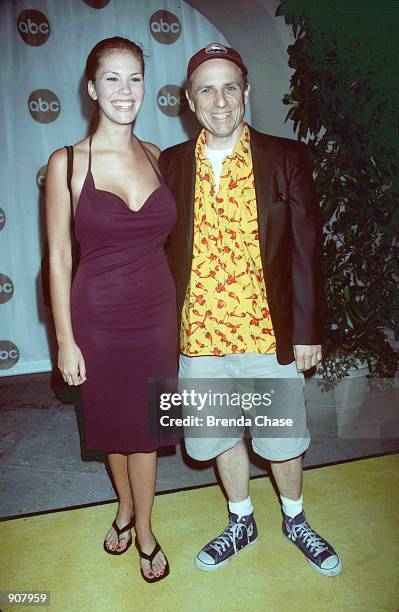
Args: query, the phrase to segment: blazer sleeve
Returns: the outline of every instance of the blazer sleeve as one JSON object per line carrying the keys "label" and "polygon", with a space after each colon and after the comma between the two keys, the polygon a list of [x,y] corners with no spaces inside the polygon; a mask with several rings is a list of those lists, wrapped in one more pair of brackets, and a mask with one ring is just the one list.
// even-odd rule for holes
{"label": "blazer sleeve", "polygon": [[293,320],[292,343],[308,345],[321,344],[323,340],[322,336],[324,303],[324,289],[322,255],[322,229],[321,214],[316,195],[315,187],[305,145],[299,142],[298,152],[289,181],[289,196],[292,248],[291,252],[292,276],[292,288]]}
{"label": "blazer sleeve", "polygon": [[167,153],[166,155],[165,151],[162,151],[159,157],[158,161],[158,165],[161,173],[164,178],[166,179],[165,175],[166,171],[166,168],[165,168]]}
{"label": "blazer sleeve", "polygon": [[[158,165],[162,176],[166,184],[170,187],[171,178],[169,175],[170,165],[169,161],[174,158],[171,157],[167,148],[166,150],[162,151],[158,160]],[[175,278],[175,271],[173,253],[171,245],[171,233],[167,239],[164,245],[164,250],[168,263],[170,269],[173,277]]]}

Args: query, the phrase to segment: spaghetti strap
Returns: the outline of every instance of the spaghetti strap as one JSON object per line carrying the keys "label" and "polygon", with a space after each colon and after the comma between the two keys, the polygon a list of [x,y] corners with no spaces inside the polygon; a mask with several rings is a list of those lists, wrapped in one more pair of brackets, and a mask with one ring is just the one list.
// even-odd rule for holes
{"label": "spaghetti strap", "polygon": [[142,143],[140,139],[137,138],[138,141],[152,167],[158,178],[161,183],[163,183],[163,178],[154,164],[146,149]]}

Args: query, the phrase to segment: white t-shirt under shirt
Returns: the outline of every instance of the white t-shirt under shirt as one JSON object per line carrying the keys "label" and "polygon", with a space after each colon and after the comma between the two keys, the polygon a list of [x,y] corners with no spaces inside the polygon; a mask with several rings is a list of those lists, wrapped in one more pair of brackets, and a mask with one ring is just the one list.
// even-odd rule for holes
{"label": "white t-shirt under shirt", "polygon": [[220,190],[219,189],[220,180],[223,162],[224,158],[232,153],[232,148],[225,150],[217,150],[209,149],[205,144],[205,152],[207,157],[211,163],[213,168],[215,178],[216,186],[216,191]]}

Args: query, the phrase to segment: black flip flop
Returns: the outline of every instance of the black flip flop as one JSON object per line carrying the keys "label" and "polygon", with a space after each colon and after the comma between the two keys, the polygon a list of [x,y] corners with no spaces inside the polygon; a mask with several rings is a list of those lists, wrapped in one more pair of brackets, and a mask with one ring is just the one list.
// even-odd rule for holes
{"label": "black flip flop", "polygon": [[[118,537],[118,544],[119,542],[119,538],[121,534],[133,528],[134,526],[134,519],[131,520],[127,525],[120,529],[117,524],[116,525],[116,519],[112,522],[112,526],[116,532]],[[119,551],[109,549],[106,544],[106,541],[104,541],[104,549],[108,554],[115,555],[120,555],[126,552],[130,547],[132,543],[132,537],[130,537],[126,546],[123,550]]]}
{"label": "black flip flop", "polygon": [[[160,550],[161,552],[161,548],[157,540],[153,550],[151,554],[148,555],[141,550],[137,537],[135,539],[135,545],[138,551],[141,558],[150,562],[151,570],[155,574],[154,569],[153,571],[152,563],[155,557]],[[166,565],[164,568],[164,572],[159,576],[152,579],[147,577],[144,573],[142,568],[140,568],[141,574],[143,578],[146,582],[151,583],[157,582],[165,578],[169,575],[170,570],[168,561],[165,555]]]}

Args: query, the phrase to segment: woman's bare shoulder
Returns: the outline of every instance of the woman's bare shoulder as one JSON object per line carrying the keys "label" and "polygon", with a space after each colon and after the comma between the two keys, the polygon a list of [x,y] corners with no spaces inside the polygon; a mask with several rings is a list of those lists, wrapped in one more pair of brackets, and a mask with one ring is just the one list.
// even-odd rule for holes
{"label": "woman's bare shoulder", "polygon": [[[65,146],[55,150],[49,157],[49,162],[51,161],[52,165],[60,169],[66,166],[67,160],[67,152]],[[87,154],[89,147],[89,138],[86,138],[72,145],[74,153],[83,153]]]}
{"label": "woman's bare shoulder", "polygon": [[63,147],[52,152],[48,160],[47,166],[51,168],[55,173],[62,172],[66,171],[67,159],[67,154],[66,149]]}
{"label": "woman's bare shoulder", "polygon": [[142,145],[154,156],[157,161],[159,157],[161,152],[159,148],[154,144],[149,142],[143,141],[141,141]]}

